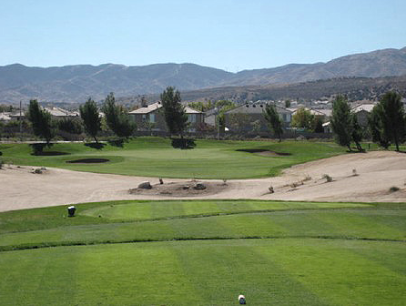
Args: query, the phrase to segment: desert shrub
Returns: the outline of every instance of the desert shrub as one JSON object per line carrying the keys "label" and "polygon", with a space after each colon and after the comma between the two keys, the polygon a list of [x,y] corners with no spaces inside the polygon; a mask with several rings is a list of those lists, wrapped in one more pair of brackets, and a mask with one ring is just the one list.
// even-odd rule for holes
{"label": "desert shrub", "polygon": [[306,176],[302,181],[303,182],[310,181],[312,179],[311,176],[307,175]]}
{"label": "desert shrub", "polygon": [[393,186],[389,188],[389,192],[396,192],[400,190],[398,187],[394,186]]}
{"label": "desert shrub", "polygon": [[332,177],[327,174],[325,174],[321,177],[327,181],[325,182],[332,182],[333,178],[332,180]]}

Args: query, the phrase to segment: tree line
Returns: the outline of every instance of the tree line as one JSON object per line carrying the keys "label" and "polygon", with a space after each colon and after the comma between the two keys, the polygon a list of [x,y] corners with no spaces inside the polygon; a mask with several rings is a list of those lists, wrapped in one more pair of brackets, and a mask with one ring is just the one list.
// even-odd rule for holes
{"label": "tree line", "polygon": [[[82,125],[84,129],[84,132],[98,143],[97,137],[102,129],[102,118],[100,115],[96,102],[90,98],[79,108],[80,114],[81,122],[68,118],[57,120],[53,120],[51,114],[47,111],[41,108],[37,100],[30,100],[27,117],[31,123],[34,135],[45,141],[49,147],[51,140],[55,137],[57,129],[71,133],[76,134],[82,133]],[[105,119],[105,123],[112,132],[121,139],[127,139],[133,134],[136,129],[136,124],[131,121],[124,108],[116,104],[114,94],[110,93],[106,98],[100,110],[104,113]]]}
{"label": "tree line", "polygon": [[363,130],[359,125],[356,114],[351,111],[348,101],[344,96],[338,96],[333,103],[333,109],[331,123],[332,129],[335,135],[336,142],[342,146],[346,146],[352,152],[351,144],[354,143],[358,151],[365,151],[360,144],[368,131],[373,142],[386,149],[388,149],[391,144],[395,145],[396,151],[400,151],[399,145],[406,139],[406,114],[402,103],[400,94],[393,92],[386,92],[374,107],[368,118],[368,130]]}
{"label": "tree line", "polygon": [[[98,135],[102,130],[103,121],[97,105],[90,97],[79,109],[81,122],[70,119],[53,120],[51,114],[46,110],[41,108],[37,100],[30,100],[27,117],[31,124],[34,135],[44,140],[47,146],[50,146],[51,140],[55,137],[57,129],[72,133],[78,134],[82,133],[82,126],[85,133],[94,140],[97,145],[98,141]],[[104,115],[104,122],[110,131],[111,131],[121,140],[125,140],[129,138],[133,135],[137,128],[136,124],[130,118],[123,106],[117,105],[113,92],[106,97],[100,109]],[[183,141],[184,133],[188,126],[188,118],[184,107],[181,103],[180,93],[173,87],[169,87],[161,94],[161,98],[163,109],[163,114],[169,131],[171,135],[179,135]],[[38,146],[41,151],[43,146]]]}
{"label": "tree line", "polygon": [[[352,112],[348,100],[343,96],[337,96],[333,103],[331,125],[336,141],[339,145],[346,146],[351,152],[353,143],[358,151],[363,151],[361,143],[364,138],[368,137],[383,148],[387,148],[393,143],[399,152],[399,145],[406,139],[406,118],[400,95],[393,92],[387,92],[373,109],[368,119],[368,130],[363,129],[358,122],[356,114]],[[49,113],[41,108],[36,100],[31,100],[27,116],[31,123],[34,134],[45,141],[48,145],[55,136],[55,129],[81,134],[83,131],[98,144],[98,135],[104,125],[120,139],[127,139],[133,135],[136,130],[136,124],[132,121],[124,108],[116,103],[114,95],[110,93],[106,98],[100,109],[105,115],[104,119],[100,116],[99,109],[96,103],[90,97],[80,108],[80,123],[67,119],[54,121]],[[182,105],[180,93],[173,87],[168,87],[161,95],[163,115],[170,134],[179,136],[183,140],[185,132],[189,125],[184,105]],[[320,117],[312,115],[309,111],[304,109],[298,109],[292,120],[292,126],[301,127],[309,131],[321,131],[323,122]],[[275,137],[281,140],[283,132],[283,123],[274,104],[269,104],[265,107],[263,115],[271,131]],[[225,128],[224,112],[236,106],[231,102],[226,100],[221,100],[214,103],[210,101],[205,103],[201,102],[191,106],[204,110],[216,107],[218,111],[217,120],[217,126],[220,132]]]}

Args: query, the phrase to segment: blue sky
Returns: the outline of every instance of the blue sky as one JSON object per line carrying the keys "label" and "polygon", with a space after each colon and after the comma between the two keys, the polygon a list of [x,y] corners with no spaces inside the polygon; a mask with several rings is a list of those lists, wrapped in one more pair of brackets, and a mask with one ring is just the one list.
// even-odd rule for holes
{"label": "blue sky", "polygon": [[402,48],[406,46],[406,27],[405,22],[406,0],[281,0],[277,1],[267,0],[166,0],[93,0],[0,0],[0,65],[19,63],[29,66],[39,66],[44,67],[83,64],[97,65],[107,63],[123,64],[129,66],[139,66],[158,63],[194,63],[235,72],[247,69],[270,68],[292,63],[304,63],[325,62],[340,56],[388,48]]}

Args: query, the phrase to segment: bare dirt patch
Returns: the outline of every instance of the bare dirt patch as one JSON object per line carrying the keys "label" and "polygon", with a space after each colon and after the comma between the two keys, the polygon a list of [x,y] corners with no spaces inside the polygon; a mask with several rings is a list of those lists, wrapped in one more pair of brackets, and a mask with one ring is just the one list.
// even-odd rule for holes
{"label": "bare dirt patch", "polygon": [[166,196],[179,197],[184,197],[203,196],[214,195],[219,193],[227,189],[229,185],[222,183],[218,182],[198,181],[190,180],[192,181],[180,182],[169,182],[169,183],[150,185],[153,187],[150,189],[136,188],[129,189],[129,194],[144,195]]}

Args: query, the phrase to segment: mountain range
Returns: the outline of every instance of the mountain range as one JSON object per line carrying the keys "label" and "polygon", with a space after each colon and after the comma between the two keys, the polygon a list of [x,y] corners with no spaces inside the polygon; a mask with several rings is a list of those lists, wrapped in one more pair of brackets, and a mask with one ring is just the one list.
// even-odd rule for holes
{"label": "mountain range", "polygon": [[110,64],[106,64],[98,66],[86,65],[79,65],[43,68],[39,67],[28,67],[20,64],[16,64],[0,67],[0,103],[16,103],[21,100],[25,102],[34,98],[40,101],[57,102],[85,102],[89,96],[97,101],[103,99],[109,92],[114,92],[117,97],[127,97],[160,93],[168,86],[174,86],[181,91],[189,91],[220,87],[257,86],[266,86],[270,84],[277,84],[296,83],[344,77],[362,77],[373,78],[406,75],[406,48],[401,49],[385,49],[366,53],[349,55],[334,59],[326,63],[304,64],[291,64],[275,68],[248,70],[232,73],[219,69],[190,64],[157,64],[145,66],[129,66]]}

